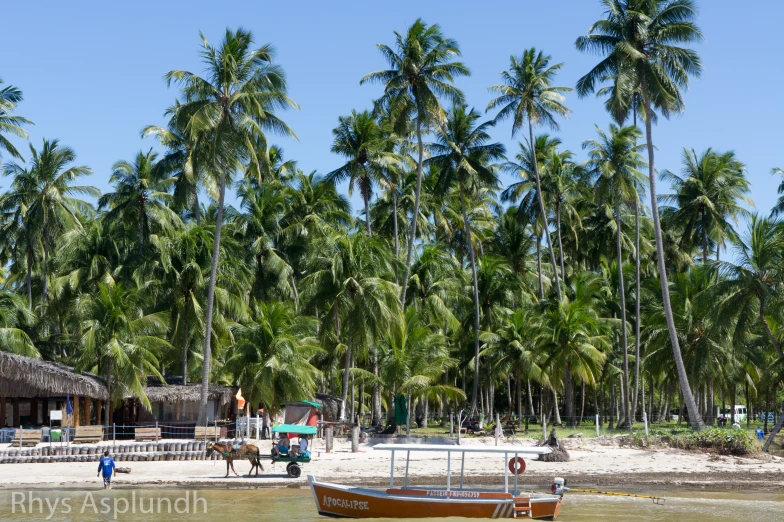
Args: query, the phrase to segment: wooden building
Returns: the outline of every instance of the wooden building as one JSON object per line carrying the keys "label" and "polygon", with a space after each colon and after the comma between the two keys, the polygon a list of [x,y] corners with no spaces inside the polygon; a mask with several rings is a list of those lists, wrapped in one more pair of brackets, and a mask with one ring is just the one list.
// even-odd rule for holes
{"label": "wooden building", "polygon": [[[50,410],[63,410],[63,423],[73,426],[102,424],[104,410],[107,406],[108,390],[101,378],[91,374],[79,373],[67,366],[0,351],[0,427],[44,426],[49,424]],[[70,399],[74,411],[66,422],[65,407],[67,397]]]}

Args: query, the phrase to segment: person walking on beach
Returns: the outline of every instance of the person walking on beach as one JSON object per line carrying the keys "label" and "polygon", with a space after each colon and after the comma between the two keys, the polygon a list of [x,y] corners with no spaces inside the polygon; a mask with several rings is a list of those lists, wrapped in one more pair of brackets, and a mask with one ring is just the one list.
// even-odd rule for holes
{"label": "person walking on beach", "polygon": [[108,450],[105,450],[103,458],[100,459],[98,470],[98,475],[103,474],[104,489],[111,489],[111,479],[114,474],[116,474],[116,468],[115,463]]}

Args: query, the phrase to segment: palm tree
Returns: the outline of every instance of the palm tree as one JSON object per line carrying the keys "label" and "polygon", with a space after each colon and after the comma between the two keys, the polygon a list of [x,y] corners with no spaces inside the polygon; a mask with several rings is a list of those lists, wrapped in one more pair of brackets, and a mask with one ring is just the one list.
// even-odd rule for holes
{"label": "palm tree", "polygon": [[327,237],[315,246],[309,274],[303,283],[306,287],[305,298],[315,306],[320,306],[326,312],[323,316],[322,336],[332,335],[338,344],[343,344],[345,352],[340,420],[345,420],[350,371],[353,357],[361,354],[370,342],[380,340],[388,331],[390,325],[400,312],[400,304],[397,298],[397,286],[388,279],[394,272],[394,261],[386,243],[379,238],[369,236],[360,230],[349,235],[335,234]]}
{"label": "palm tree", "polygon": [[718,268],[725,277],[715,287],[715,295],[721,296],[717,309],[719,316],[725,319],[729,317],[736,319],[733,343],[739,343],[757,320],[780,358],[784,358],[784,352],[779,341],[773,332],[766,318],[766,308],[772,297],[778,293],[777,285],[781,279],[784,260],[782,254],[783,244],[780,222],[756,215],[751,216],[748,231],[735,246],[735,262],[718,262]]}
{"label": "palm tree", "polygon": [[[538,281],[540,299],[544,299],[544,293],[541,260],[541,240],[542,232],[548,225],[547,215],[542,213],[539,201],[541,182],[537,184],[535,170],[540,168],[544,163],[557,149],[561,142],[558,138],[553,138],[546,134],[536,136],[534,145],[529,147],[530,143],[519,143],[519,151],[515,157],[515,161],[507,161],[502,167],[505,172],[521,177],[521,181],[511,183],[501,194],[501,201],[518,202],[518,217],[533,224],[533,232],[536,237]],[[534,166],[534,154],[539,165]]]}
{"label": "palm tree", "polygon": [[168,206],[174,200],[167,190],[176,180],[167,176],[162,163],[157,161],[158,154],[150,150],[146,152],[140,151],[132,163],[123,160],[114,164],[110,183],[114,184],[115,191],[103,194],[98,201],[99,210],[107,210],[105,217],[109,222],[116,221],[130,225],[138,231],[138,240],[139,256],[143,255],[145,246],[149,241],[151,232],[164,230],[181,225],[180,217]]}
{"label": "palm tree", "polygon": [[490,137],[488,130],[492,122],[477,124],[480,115],[474,109],[468,110],[464,104],[453,105],[447,115],[445,124],[436,132],[436,143],[428,145],[432,155],[429,161],[438,167],[441,175],[438,183],[443,191],[457,183],[459,190],[461,210],[464,232],[473,281],[474,323],[474,375],[471,408],[472,413],[476,411],[478,395],[480,332],[480,313],[478,283],[476,262],[470,222],[466,210],[466,197],[472,195],[482,186],[494,186],[498,184],[495,167],[492,162],[502,158],[505,152],[504,146],[499,143],[489,143]]}
{"label": "palm tree", "polygon": [[207,73],[204,78],[186,70],[173,70],[166,74],[167,81],[182,84],[182,103],[175,108],[172,117],[185,122],[185,133],[191,141],[198,141],[204,149],[205,169],[219,177],[218,207],[206,313],[204,356],[199,424],[206,418],[207,399],[210,374],[210,349],[215,287],[226,186],[231,176],[245,159],[259,171],[261,167],[253,146],[254,140],[263,137],[266,130],[293,137],[293,131],[273,113],[276,109],[297,108],[296,104],[286,96],[286,82],[283,70],[273,62],[274,52],[270,44],[252,50],[253,38],[251,32],[241,29],[234,31],[227,29],[219,47],[211,46],[203,35],[201,57]]}
{"label": "palm tree", "polygon": [[621,347],[623,359],[623,394],[624,399],[623,410],[626,422],[625,429],[632,426],[632,412],[630,406],[628,352],[625,285],[623,272],[622,233],[622,208],[635,206],[639,196],[636,189],[644,180],[644,175],[637,169],[644,165],[640,152],[642,147],[636,144],[640,131],[635,127],[619,128],[611,123],[609,135],[597,127],[599,139],[583,142],[583,148],[588,150],[590,174],[595,178],[594,192],[600,203],[609,202],[613,206],[616,223],[616,249],[621,321],[620,327],[621,335]]}
{"label": "palm tree", "polygon": [[588,34],[577,39],[577,50],[593,52],[603,55],[602,61],[577,82],[578,95],[584,96],[594,91],[600,82],[622,74],[622,86],[630,95],[637,90],[641,92],[643,113],[646,129],[651,207],[657,251],[658,269],[665,311],[681,389],[687,406],[691,425],[697,428],[703,427],[686,375],[671,309],[658,204],[652,128],[654,109],[666,117],[673,112],[682,112],[684,104],[680,90],[688,86],[689,76],[699,76],[702,69],[701,60],[695,51],[682,46],[702,39],[702,35],[694,20],[697,12],[693,0],[602,0],[606,9],[604,18],[596,22],[589,30]]}
{"label": "palm tree", "polygon": [[226,366],[236,376],[238,385],[242,387],[244,396],[253,404],[260,402],[275,410],[281,403],[312,396],[315,391],[317,378],[321,372],[310,362],[320,349],[315,335],[317,326],[313,318],[298,315],[290,305],[277,302],[265,303],[254,300],[250,321],[238,328],[236,343],[231,347]]}
{"label": "palm tree", "polygon": [[24,355],[28,357],[39,358],[41,355],[25,330],[34,324],[35,317],[29,309],[25,307],[24,298],[3,288],[0,292],[0,346],[3,351]]}
{"label": "palm tree", "polygon": [[28,249],[27,265],[28,263],[27,286],[29,304],[32,309],[32,293],[30,281],[35,245],[41,245],[43,252],[42,275],[42,303],[45,310],[48,291],[49,261],[52,241],[62,232],[71,228],[80,228],[82,216],[90,216],[93,212],[92,205],[74,196],[83,194],[94,197],[100,196],[100,190],[90,186],[76,186],[72,184],[77,178],[91,174],[90,168],[85,166],[71,166],[76,157],[74,150],[60,145],[58,140],[44,140],[40,151],[30,145],[31,162],[29,170],[15,163],[5,165],[4,175],[14,177],[10,192],[3,197],[3,208],[14,216],[11,223],[21,228],[17,231],[17,238],[21,233],[26,236],[23,240]]}
{"label": "palm tree", "polygon": [[349,179],[348,192],[350,197],[353,193],[355,182],[359,187],[364,205],[366,232],[371,235],[369,202],[373,192],[373,184],[383,180],[381,169],[394,162],[394,155],[387,150],[386,141],[381,128],[370,111],[357,112],[353,110],[350,116],[340,116],[339,125],[332,131],[334,140],[331,151],[348,159],[347,163],[327,174],[327,179],[337,183]]}
{"label": "palm tree", "polygon": [[559,381],[564,392],[565,406],[565,415],[569,421],[574,420],[574,377],[590,386],[595,386],[598,380],[606,357],[602,350],[608,346],[607,330],[608,320],[600,318],[595,300],[600,288],[600,282],[598,277],[592,274],[577,274],[572,286],[560,301],[549,301],[535,321],[534,340],[537,349],[546,354],[548,358],[540,364],[542,368],[550,368],[550,384],[555,387]]}
{"label": "palm tree", "polygon": [[[144,391],[148,374],[163,379],[158,369],[158,361],[161,353],[172,346],[162,337],[168,329],[166,313],[145,314],[143,310],[143,299],[137,291],[127,289],[121,284],[98,284],[98,293],[83,296],[78,300],[80,340],[82,350],[79,356],[79,367],[105,375],[110,398],[113,403],[121,401],[130,391],[145,407],[150,408],[150,403]],[[108,408],[103,422],[109,425]]]}
{"label": "palm tree", "polygon": [[[562,93],[571,92],[570,88],[553,86],[552,82],[556,74],[562,67],[562,63],[550,65],[551,57],[533,48],[526,50],[521,57],[510,56],[510,69],[501,73],[503,84],[492,86],[488,89],[499,95],[488,103],[487,110],[501,108],[494,121],[512,118],[512,134],[513,138],[527,120],[529,136],[529,145],[532,149],[532,157],[537,158],[533,129],[535,125],[546,125],[553,129],[559,129],[555,116],[566,116],[570,111],[564,104],[565,99]],[[544,229],[553,268],[557,299],[562,298],[554,249],[550,237],[549,228],[545,226]],[[538,161],[532,161],[535,176],[541,216],[547,215],[543,200]]]}
{"label": "palm tree", "polygon": [[660,176],[673,187],[674,193],[661,196],[661,200],[674,206],[671,224],[682,232],[682,243],[693,248],[700,244],[702,249],[703,263],[709,263],[709,243],[715,243],[717,260],[719,259],[719,251],[726,238],[734,238],[736,234],[732,223],[737,224],[739,217],[747,217],[751,214],[741,204],[753,206],[753,202],[746,196],[750,189],[750,184],[745,175],[745,166],[738,160],[733,152],[719,153],[709,149],[698,156],[694,150],[683,149],[683,175],[679,176],[668,171],[663,171]]}
{"label": "palm tree", "polygon": [[443,119],[439,97],[446,97],[454,104],[462,103],[464,97],[462,92],[451,84],[455,78],[469,75],[471,71],[461,62],[452,60],[461,55],[457,41],[444,37],[438,25],[428,25],[420,18],[411,25],[404,35],[396,32],[395,49],[383,44],[378,44],[378,48],[389,64],[390,69],[373,72],[362,78],[360,84],[375,82],[384,84],[384,95],[376,102],[378,106],[388,110],[400,135],[407,134],[401,130],[407,128],[411,117],[415,117],[418,152],[416,189],[409,234],[404,275],[402,283],[400,302],[404,304],[410,273],[417,230],[417,218],[419,214],[421,186],[423,177],[424,148],[422,138],[423,127]]}
{"label": "palm tree", "polygon": [[[779,185],[777,192],[779,195],[779,197],[776,204],[771,211],[771,217],[776,217],[784,212],[784,180]],[[773,175],[784,175],[784,169],[779,168],[775,168],[771,171]]]}
{"label": "palm tree", "polygon": [[[22,156],[5,135],[10,134],[19,137],[26,140],[29,134],[21,127],[32,122],[22,117],[11,114],[16,107],[23,99],[22,91],[11,85],[0,88],[0,150],[5,150],[13,157],[22,159]],[[0,86],[4,83],[0,77]]]}

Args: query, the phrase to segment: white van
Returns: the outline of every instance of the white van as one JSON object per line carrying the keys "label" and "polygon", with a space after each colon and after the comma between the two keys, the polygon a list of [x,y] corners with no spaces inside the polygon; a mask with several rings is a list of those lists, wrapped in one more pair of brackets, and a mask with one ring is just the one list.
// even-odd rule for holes
{"label": "white van", "polygon": [[721,409],[718,418],[723,419],[721,418],[727,419],[728,423],[741,423],[747,421],[747,410],[745,405],[736,405],[735,408],[734,415],[731,415],[732,408],[725,408]]}

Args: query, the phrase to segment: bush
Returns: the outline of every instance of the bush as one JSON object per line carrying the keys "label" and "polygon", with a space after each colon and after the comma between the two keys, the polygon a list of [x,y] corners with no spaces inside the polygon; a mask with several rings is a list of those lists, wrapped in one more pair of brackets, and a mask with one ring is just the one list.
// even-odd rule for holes
{"label": "bush", "polygon": [[699,432],[695,432],[689,435],[683,437],[673,438],[673,445],[679,446],[685,449],[713,449],[724,455],[744,455],[750,453],[754,447],[754,441],[750,434],[744,430],[723,430],[714,428]]}

